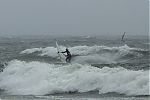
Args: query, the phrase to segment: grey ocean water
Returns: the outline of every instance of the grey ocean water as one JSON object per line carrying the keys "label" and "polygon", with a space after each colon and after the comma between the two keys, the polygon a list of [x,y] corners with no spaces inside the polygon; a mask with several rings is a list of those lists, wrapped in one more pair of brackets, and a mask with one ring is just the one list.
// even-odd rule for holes
{"label": "grey ocean water", "polygon": [[[59,37],[43,36],[38,37],[0,37],[0,71],[1,69],[0,78],[0,98],[5,100],[9,99],[20,100],[33,99],[37,100],[54,99],[71,99],[76,100],[80,99],[85,100],[97,99],[104,100],[149,100],[149,66],[149,44],[148,37],[144,36],[129,36],[125,38],[125,42],[121,42],[120,36],[81,36]],[[73,56],[70,64],[58,64],[59,61],[57,51],[55,44],[55,39],[57,39],[58,43],[63,51],[67,47],[70,51]]]}

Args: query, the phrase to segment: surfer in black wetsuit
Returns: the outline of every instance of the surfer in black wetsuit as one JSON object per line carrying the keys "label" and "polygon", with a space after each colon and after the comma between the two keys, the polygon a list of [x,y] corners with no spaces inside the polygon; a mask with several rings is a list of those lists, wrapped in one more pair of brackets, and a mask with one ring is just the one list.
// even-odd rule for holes
{"label": "surfer in black wetsuit", "polygon": [[71,54],[69,50],[66,48],[66,51],[60,53],[67,53],[66,58],[66,62],[70,63],[71,58]]}

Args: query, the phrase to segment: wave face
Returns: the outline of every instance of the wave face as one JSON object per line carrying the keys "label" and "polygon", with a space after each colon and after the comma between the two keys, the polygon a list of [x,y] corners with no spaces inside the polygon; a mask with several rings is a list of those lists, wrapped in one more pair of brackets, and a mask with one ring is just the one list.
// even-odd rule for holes
{"label": "wave face", "polygon": [[5,69],[1,74],[0,72],[0,88],[6,90],[5,92],[8,94],[17,95],[41,95],[57,93],[70,92],[85,92],[97,90],[99,91],[99,94],[111,92],[116,92],[120,94],[133,95],[149,95],[150,91],[149,90],[150,83],[149,82],[149,70],[144,71],[142,70],[135,71],[131,70],[128,70],[119,66],[115,68],[110,68],[106,66],[107,67],[100,68],[94,67],[90,65],[84,64],[76,64],[78,63],[63,65],[57,65],[53,64],[43,63],[36,61],[28,62],[16,60],[14,60],[9,62]]}
{"label": "wave face", "polygon": [[[75,57],[73,57],[72,62],[77,63],[83,64],[87,63],[94,64],[105,64],[116,63],[120,63],[125,62],[123,63],[139,62],[139,60],[143,62],[148,59],[149,51],[144,49],[136,48],[132,48],[126,45],[118,47],[99,46],[98,46],[97,45],[93,46],[79,46],[69,47],[70,52],[71,50],[72,55],[75,55]],[[27,49],[21,52],[20,53],[20,54],[27,55],[31,55],[41,57],[45,57],[47,56],[53,59],[53,58],[57,60],[58,55],[57,54],[57,49],[54,47],[48,47],[44,48],[35,48]],[[61,46],[61,49],[64,50],[65,50],[65,47]]]}

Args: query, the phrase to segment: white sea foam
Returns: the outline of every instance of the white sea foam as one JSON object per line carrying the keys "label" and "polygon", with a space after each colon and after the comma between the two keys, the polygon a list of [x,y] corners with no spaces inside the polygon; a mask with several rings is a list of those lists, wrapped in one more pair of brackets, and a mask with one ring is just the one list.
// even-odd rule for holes
{"label": "white sea foam", "polygon": [[[129,54],[130,55],[132,55],[136,57],[143,56],[141,53],[135,52],[133,51],[136,50],[141,51],[144,49],[134,48],[130,48],[130,47],[126,45],[118,47],[99,46],[95,45],[96,46],[78,46],[70,47],[69,49],[73,56],[74,55],[81,55],[71,60],[74,62],[83,63],[89,62],[104,63],[114,63],[120,61],[120,58],[125,56]],[[33,53],[38,51],[39,52],[41,53],[38,53],[38,56],[45,56],[54,57],[52,58],[58,57],[57,50],[55,47],[47,47],[45,48],[39,48],[27,49],[21,52],[20,54],[28,54]],[[66,50],[64,46],[61,46],[62,51]]]}
{"label": "white sea foam", "polygon": [[[127,53],[131,50],[145,51],[144,49],[136,48],[132,48],[126,45],[118,47],[112,47],[104,46],[100,46],[94,45],[96,46],[79,46],[69,47],[69,49],[71,52],[73,54],[78,55],[76,54],[80,55],[84,55],[96,53],[101,51],[99,50],[108,50],[112,51],[111,50],[115,51],[116,50],[120,52],[127,52]],[[54,47],[48,47],[44,48],[35,48],[27,49],[21,52],[20,54],[28,54],[33,53],[38,51],[39,53],[40,51],[43,52],[39,55],[49,55],[51,53],[56,53],[57,51],[58,50]],[[60,47],[62,48],[60,49],[65,50],[65,47],[63,46]]]}
{"label": "white sea foam", "polygon": [[44,49],[42,48],[33,48],[31,49],[27,49],[21,52],[20,54],[30,54],[36,52],[42,51]]}
{"label": "white sea foam", "polygon": [[15,60],[8,63],[8,65],[1,74],[0,72],[0,88],[5,90],[8,94],[19,95],[42,95],[46,94],[55,93],[67,92],[71,91],[86,92],[94,90],[99,90],[100,95],[102,93],[115,92],[128,95],[149,95],[149,85],[150,87],[149,78],[149,71],[145,71],[141,70],[137,71],[128,70],[120,67],[116,68],[111,68],[105,67],[101,69],[88,65],[75,64],[63,65],[57,65],[45,63],[37,62],[27,62]]}

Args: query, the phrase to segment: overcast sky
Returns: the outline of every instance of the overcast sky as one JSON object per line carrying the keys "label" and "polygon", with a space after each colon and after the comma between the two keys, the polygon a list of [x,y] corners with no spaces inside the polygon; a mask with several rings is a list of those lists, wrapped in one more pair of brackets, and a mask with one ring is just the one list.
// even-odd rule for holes
{"label": "overcast sky", "polygon": [[124,32],[124,31],[130,34],[144,34],[142,35],[148,34],[149,23],[148,18],[149,20],[148,11],[148,0],[0,0],[0,34],[14,34],[18,35],[29,34],[53,34],[57,35],[70,34],[86,34],[119,34]]}

